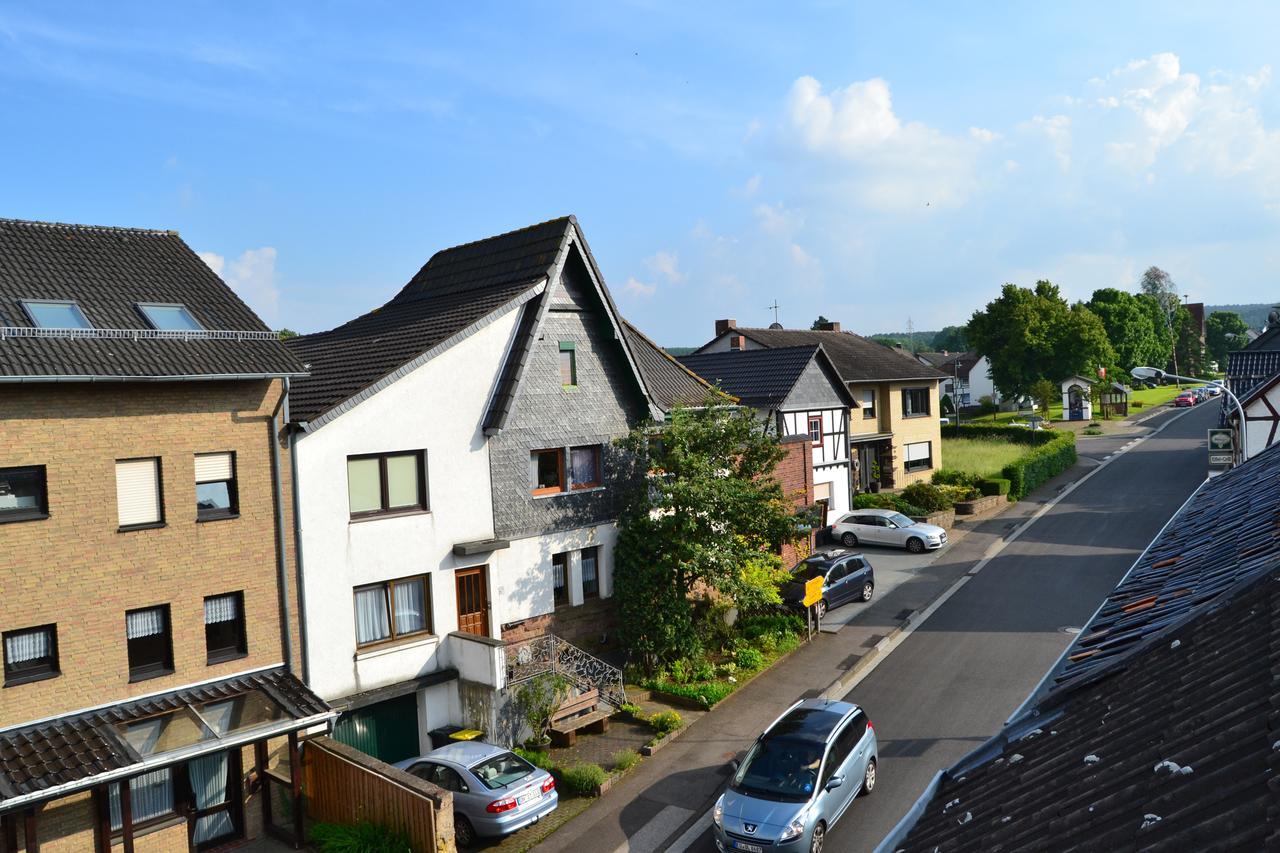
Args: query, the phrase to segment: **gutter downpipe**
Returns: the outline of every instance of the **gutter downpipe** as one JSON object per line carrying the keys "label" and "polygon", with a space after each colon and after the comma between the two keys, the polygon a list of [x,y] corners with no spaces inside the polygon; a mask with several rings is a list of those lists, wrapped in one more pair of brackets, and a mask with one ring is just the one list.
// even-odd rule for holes
{"label": "gutter downpipe", "polygon": [[[299,614],[299,634],[301,669],[301,678],[304,684],[310,685],[309,672],[309,649],[307,639],[307,622],[303,603],[305,599],[305,584],[303,567],[304,559],[301,535],[299,479],[296,448],[297,444],[297,433],[307,431],[309,425],[304,422],[297,425],[297,429],[293,428],[286,418],[291,470],[291,488],[294,544],[295,550],[295,567]],[[289,389],[289,379],[285,378],[285,387]]]}
{"label": "gutter downpipe", "polygon": [[285,547],[283,490],[281,481],[282,475],[279,447],[279,411],[284,408],[284,421],[288,423],[289,378],[285,377],[281,402],[271,414],[269,440],[271,448],[273,490],[274,488],[277,556],[277,579],[281,624],[281,646],[286,672],[293,673],[292,641],[289,626],[290,601],[287,583],[287,555]]}

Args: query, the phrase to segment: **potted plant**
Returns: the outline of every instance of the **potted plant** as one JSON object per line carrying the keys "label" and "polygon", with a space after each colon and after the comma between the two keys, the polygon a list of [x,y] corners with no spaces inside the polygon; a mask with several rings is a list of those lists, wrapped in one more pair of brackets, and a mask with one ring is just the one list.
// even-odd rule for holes
{"label": "potted plant", "polygon": [[869,490],[873,493],[878,493],[880,490],[880,484],[881,470],[878,460],[873,460],[870,467],[870,473]]}
{"label": "potted plant", "polygon": [[550,722],[552,716],[564,701],[568,691],[568,682],[560,676],[548,673],[536,677],[521,685],[517,690],[515,696],[515,703],[532,733],[531,740],[527,743],[532,747],[543,747],[550,744]]}

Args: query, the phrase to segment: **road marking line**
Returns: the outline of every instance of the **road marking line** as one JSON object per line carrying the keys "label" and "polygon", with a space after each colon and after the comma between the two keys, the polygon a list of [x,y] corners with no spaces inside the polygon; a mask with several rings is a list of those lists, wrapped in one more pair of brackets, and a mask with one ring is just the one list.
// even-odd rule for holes
{"label": "road marking line", "polygon": [[[668,804],[660,811],[636,833],[615,849],[612,853],[656,853],[660,848],[661,842],[695,812],[691,809]],[[709,821],[710,812],[706,815]]]}
{"label": "road marking line", "polygon": [[[900,644],[1012,542],[1063,499],[1117,457],[1128,450],[1127,446],[1089,470],[1078,480],[1065,487],[1057,496],[1046,502],[1024,522],[1009,534],[994,541],[975,565],[949,587],[923,611],[918,611],[876,644],[843,678],[836,679],[821,695],[836,699],[843,699],[883,661]],[[711,810],[707,810],[669,849],[669,853],[684,853],[711,823]],[[1134,440],[1130,446],[1135,446],[1160,433],[1172,423],[1193,409],[1188,409],[1172,417],[1150,433]],[[613,853],[628,853],[625,845],[619,848]],[[650,823],[641,832],[647,831]]]}

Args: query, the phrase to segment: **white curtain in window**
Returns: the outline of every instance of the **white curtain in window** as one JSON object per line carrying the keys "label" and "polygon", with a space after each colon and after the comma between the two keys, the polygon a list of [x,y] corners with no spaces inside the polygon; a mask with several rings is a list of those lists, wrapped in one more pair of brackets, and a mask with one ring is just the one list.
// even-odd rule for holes
{"label": "white curtain in window", "polygon": [[11,635],[4,638],[4,650],[5,660],[11,663],[18,663],[50,656],[50,636],[47,630],[43,629],[20,634]]}
{"label": "white curtain in window", "polygon": [[204,599],[205,624],[211,624],[233,621],[238,617],[238,597],[234,594],[228,594]]}
{"label": "white curtain in window", "polygon": [[[226,753],[214,753],[188,762],[189,779],[194,793],[196,809],[201,810],[224,804],[227,800],[228,758]],[[199,844],[219,838],[233,831],[234,827],[229,811],[223,811],[198,818],[194,830],[194,841]]]}
{"label": "white curtain in window", "polygon": [[160,634],[164,631],[164,619],[162,610],[158,608],[131,612],[126,614],[127,639],[133,639]]}
{"label": "white curtain in window", "polygon": [[121,526],[156,522],[160,521],[160,507],[158,483],[158,459],[149,459],[116,461],[118,520]]}
{"label": "white curtain in window", "polygon": [[566,574],[567,554],[562,555],[556,555],[553,559],[553,583],[555,588],[560,589],[567,587]]}
{"label": "white curtain in window", "polygon": [[394,587],[395,622],[397,634],[405,634],[425,630],[426,626],[425,609],[425,593],[423,579],[397,582]]}
{"label": "white curtain in window", "polygon": [[[171,771],[167,768],[135,777],[129,781],[132,817],[132,822],[135,824],[173,812],[174,804]],[[112,829],[120,829],[123,825],[119,784],[112,784],[109,789],[109,807]]]}
{"label": "white curtain in window", "polygon": [[354,597],[356,616],[356,635],[358,644],[365,644],[389,637],[390,633],[386,603],[385,587],[375,587],[356,591]]}
{"label": "white curtain in window", "polygon": [[597,552],[595,548],[582,550],[581,557],[581,569],[584,586],[597,581]]}
{"label": "white curtain in window", "polygon": [[199,454],[195,456],[195,482],[201,483],[225,481],[233,479],[233,461],[232,454],[228,452],[218,452],[220,453]]}
{"label": "white curtain in window", "polygon": [[571,453],[571,460],[572,480],[574,484],[596,483],[599,478],[598,469],[599,447],[586,447],[584,448],[572,448]]}

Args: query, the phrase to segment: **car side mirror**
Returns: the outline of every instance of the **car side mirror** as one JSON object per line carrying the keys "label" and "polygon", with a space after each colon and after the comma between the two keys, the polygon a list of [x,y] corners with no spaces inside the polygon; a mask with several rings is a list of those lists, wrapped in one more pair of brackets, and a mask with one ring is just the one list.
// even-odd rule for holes
{"label": "car side mirror", "polygon": [[736,773],[740,766],[740,761],[736,758],[730,760],[729,764],[732,772]]}
{"label": "car side mirror", "polygon": [[833,790],[843,785],[845,781],[845,777],[839,774],[835,774],[829,778],[824,787],[828,791]]}

